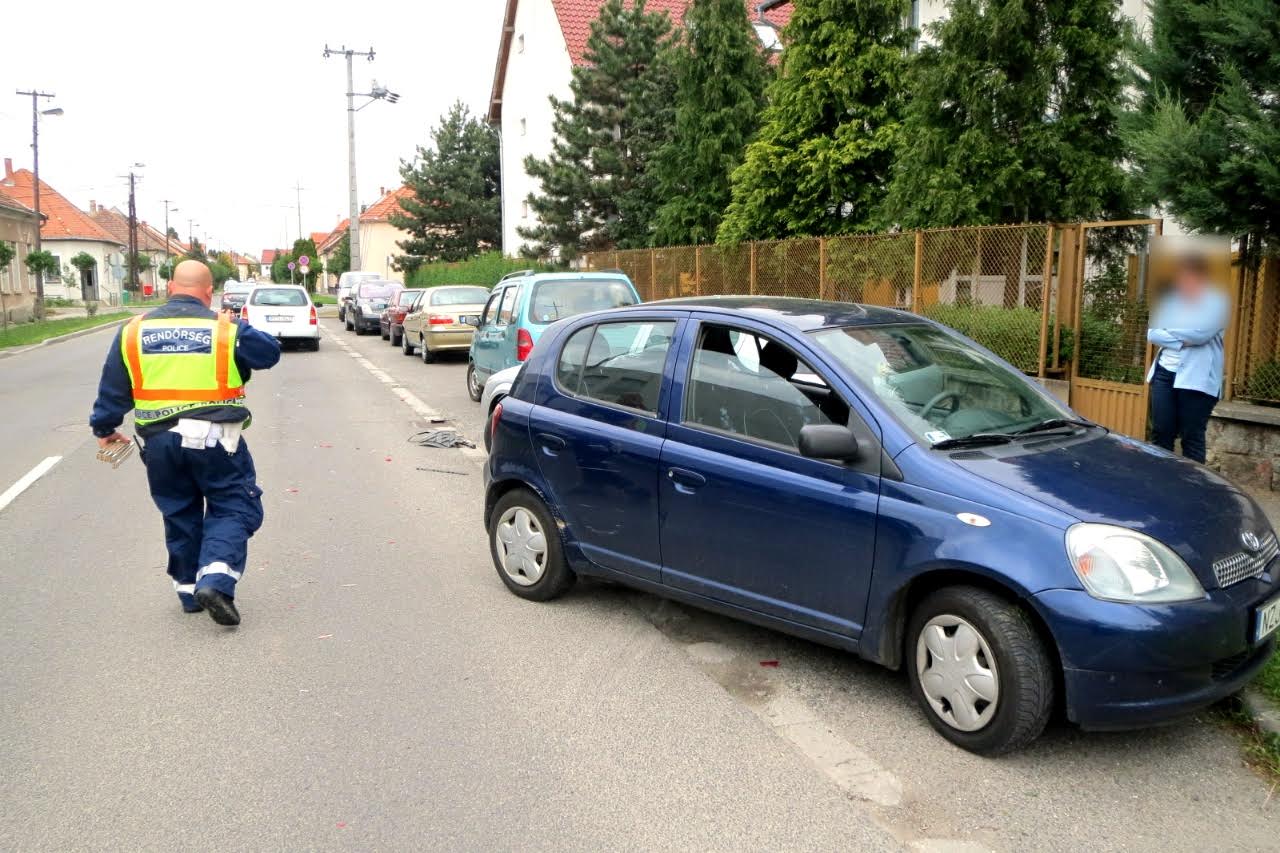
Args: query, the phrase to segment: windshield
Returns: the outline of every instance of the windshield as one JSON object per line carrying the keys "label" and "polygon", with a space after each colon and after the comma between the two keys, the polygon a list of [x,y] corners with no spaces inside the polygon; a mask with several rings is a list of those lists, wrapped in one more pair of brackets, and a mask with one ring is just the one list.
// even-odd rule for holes
{"label": "windshield", "polygon": [[308,304],[307,297],[302,291],[290,288],[259,288],[253,292],[251,304],[258,306],[280,306],[303,307]]}
{"label": "windshield", "polygon": [[434,306],[469,305],[483,305],[491,292],[486,288],[477,286],[464,288],[441,288],[431,292],[430,304]]}
{"label": "windshield", "polygon": [[1055,418],[1073,418],[1073,414],[1040,396],[1025,376],[1015,373],[960,339],[925,323],[826,329],[811,333],[814,339],[862,382],[914,435],[931,445],[980,433],[1013,432]]}
{"label": "windshield", "polygon": [[387,282],[380,283],[365,283],[360,285],[358,290],[359,298],[367,300],[386,301],[399,289],[398,285]]}
{"label": "windshield", "polygon": [[396,303],[398,307],[408,307],[415,303],[421,296],[422,291],[418,290],[408,289],[401,292],[397,298]]}
{"label": "windshield", "polygon": [[530,323],[547,324],[565,318],[588,312],[635,304],[637,300],[628,284],[617,279],[596,281],[575,279],[559,281],[545,281],[537,284],[534,290],[529,313]]}

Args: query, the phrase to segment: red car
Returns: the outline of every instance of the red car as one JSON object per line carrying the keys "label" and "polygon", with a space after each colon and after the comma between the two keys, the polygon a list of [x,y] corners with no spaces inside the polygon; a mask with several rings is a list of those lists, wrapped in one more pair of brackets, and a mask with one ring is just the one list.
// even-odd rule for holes
{"label": "red car", "polygon": [[420,289],[407,289],[400,291],[397,295],[380,314],[380,327],[381,337],[385,340],[389,340],[392,346],[400,346],[404,329],[403,324],[406,316],[413,311],[421,298],[424,291]]}

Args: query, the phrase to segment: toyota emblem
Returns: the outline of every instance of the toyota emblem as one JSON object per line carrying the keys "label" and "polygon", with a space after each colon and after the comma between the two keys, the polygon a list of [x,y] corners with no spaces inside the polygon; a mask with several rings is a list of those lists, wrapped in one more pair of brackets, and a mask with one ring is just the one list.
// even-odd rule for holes
{"label": "toyota emblem", "polygon": [[1243,545],[1249,552],[1256,552],[1261,548],[1261,543],[1257,535],[1251,531],[1246,531],[1241,534],[1240,538]]}

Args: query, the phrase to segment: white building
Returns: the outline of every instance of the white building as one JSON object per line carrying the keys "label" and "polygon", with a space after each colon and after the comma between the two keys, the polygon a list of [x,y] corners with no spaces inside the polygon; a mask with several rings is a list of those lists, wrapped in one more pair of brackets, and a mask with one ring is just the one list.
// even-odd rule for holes
{"label": "white building", "polygon": [[[572,68],[583,62],[591,24],[597,17],[604,0],[507,0],[487,120],[499,130],[501,147],[503,253],[509,256],[518,254],[525,242],[516,231],[538,223],[526,200],[540,191],[539,183],[524,171],[525,157],[545,158],[552,150],[554,113],[549,97],[570,100]],[[678,27],[691,0],[647,0],[646,10],[667,13]],[[765,18],[776,27],[783,25],[790,16],[790,3],[782,4],[767,12]],[[746,3],[751,20],[756,20],[758,0]]]}

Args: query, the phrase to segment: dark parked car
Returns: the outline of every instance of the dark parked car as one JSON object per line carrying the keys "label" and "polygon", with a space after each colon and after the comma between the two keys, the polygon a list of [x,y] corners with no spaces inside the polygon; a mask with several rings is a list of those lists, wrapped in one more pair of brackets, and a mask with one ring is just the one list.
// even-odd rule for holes
{"label": "dark parked car", "polygon": [[389,340],[392,346],[400,346],[403,334],[405,317],[414,310],[419,303],[424,293],[423,289],[404,289],[399,292],[394,300],[385,307],[379,316],[381,337],[385,340]]}
{"label": "dark parked car", "polygon": [[1206,468],[1083,420],[1021,373],[972,341],[927,319],[889,309],[780,298],[726,297],[668,301],[579,316],[548,328],[510,391],[494,409],[484,519],[499,576],[515,595],[543,601],[565,592],[578,574],[599,576],[842,648],[889,667],[906,669],[915,698],[933,727],[956,744],[982,754],[1022,747],[1039,735],[1055,706],[1082,728],[1144,727],[1203,707],[1247,684],[1271,656],[1280,622],[1280,570],[1275,533],[1254,500]]}
{"label": "dark parked car", "polygon": [[256,281],[242,282],[229,280],[224,283],[220,300],[220,307],[224,310],[229,310],[239,313],[243,307],[250,293],[257,285]]}
{"label": "dark parked car", "polygon": [[397,298],[403,286],[395,282],[383,280],[362,281],[353,286],[351,295],[347,307],[344,320],[346,330],[361,334],[372,331],[380,331],[380,313]]}

